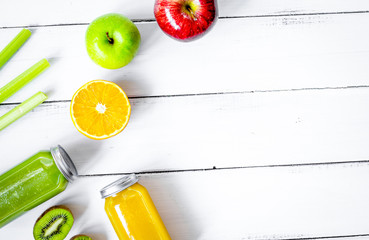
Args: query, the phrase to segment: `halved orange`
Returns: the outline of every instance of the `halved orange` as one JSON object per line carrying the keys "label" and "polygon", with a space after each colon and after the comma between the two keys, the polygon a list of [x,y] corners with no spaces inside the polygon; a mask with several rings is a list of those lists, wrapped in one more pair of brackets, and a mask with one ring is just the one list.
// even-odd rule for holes
{"label": "halved orange", "polygon": [[71,101],[70,110],[70,114],[73,122],[78,131],[90,138],[98,140],[106,139],[116,135],[124,129],[128,123],[131,111],[131,107],[128,98],[123,90],[116,84],[112,82],[104,80],[94,80],[87,83],[77,90]]}

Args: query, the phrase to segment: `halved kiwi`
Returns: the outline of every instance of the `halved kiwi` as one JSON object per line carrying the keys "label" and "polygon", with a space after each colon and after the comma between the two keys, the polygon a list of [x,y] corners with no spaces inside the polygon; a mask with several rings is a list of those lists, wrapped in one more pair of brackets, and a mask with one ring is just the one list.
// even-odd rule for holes
{"label": "halved kiwi", "polygon": [[36,221],[33,231],[34,239],[37,240],[63,240],[67,235],[72,227],[74,220],[72,213],[67,207],[63,206],[55,206],[46,210]]}
{"label": "halved kiwi", "polygon": [[91,240],[93,239],[86,235],[77,235],[73,237],[72,236],[71,240]]}

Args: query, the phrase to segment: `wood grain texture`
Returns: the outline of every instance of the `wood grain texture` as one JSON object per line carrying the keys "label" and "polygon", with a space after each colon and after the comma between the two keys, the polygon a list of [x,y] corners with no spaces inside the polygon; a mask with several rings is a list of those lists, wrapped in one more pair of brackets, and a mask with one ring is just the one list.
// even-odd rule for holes
{"label": "wood grain texture", "polygon": [[[141,182],[148,189],[173,239],[184,240],[238,240],[242,239],[267,240],[345,239],[360,240],[369,239],[368,217],[369,117],[367,110],[369,99],[368,69],[369,55],[369,2],[364,0],[341,1],[337,0],[219,0],[219,14],[221,18],[209,34],[197,41],[185,44],[174,41],[163,34],[154,21],[152,10],[154,1],[114,0],[107,1],[91,0],[35,0],[0,3],[0,49],[13,38],[22,26],[31,26],[33,36],[0,72],[0,87],[45,56],[50,62],[52,67],[0,107],[0,116],[37,91],[45,91],[50,97],[50,102],[43,104],[0,133],[0,174],[38,151],[60,143],[66,148],[83,176],[60,195],[0,230],[0,239],[31,239],[34,220],[48,207],[58,204],[65,204],[71,208],[77,220],[69,236],[81,233],[89,234],[96,240],[113,240],[117,238],[103,210],[103,204],[98,191],[123,173],[132,172],[152,172],[141,174]],[[90,140],[78,133],[69,117],[69,101],[76,90],[83,84],[94,79],[106,79],[118,83],[129,95],[132,106],[132,116],[127,128],[116,137],[103,141]],[[85,52],[84,35],[88,23],[98,16],[109,12],[119,12],[135,20],[142,36],[142,44],[138,55],[130,65],[120,70],[105,70],[92,63]]]}
{"label": "wood grain texture", "polygon": [[[118,70],[108,70],[95,65],[88,57],[85,49],[84,36],[87,26],[73,26],[32,28],[33,36],[0,72],[0,85],[4,84],[32,64],[45,57],[51,61],[51,67],[26,88],[11,98],[7,102],[21,102],[25,96],[31,95],[36,91],[42,90],[48,92],[51,100],[69,100],[78,88],[88,81],[95,79],[105,79],[120,83],[129,96],[148,96],[205,93],[233,92],[286,89],[339,87],[368,85],[369,39],[365,26],[369,25],[369,14],[345,14],[341,15],[329,15],[233,19],[224,19],[219,21],[214,29],[205,37],[197,41],[185,44],[173,40],[164,35],[155,23],[137,23],[142,36],[142,44],[137,56],[130,65]],[[4,46],[20,29],[1,29],[0,34],[0,46]]]}
{"label": "wood grain texture", "polygon": [[[0,27],[28,26],[41,25],[88,23],[100,15],[111,12],[117,12],[123,14],[132,19],[154,19],[153,12],[154,0],[111,0],[107,1],[91,0],[81,0],[77,1],[69,0],[56,0],[52,2],[45,0],[21,1],[17,0],[14,4],[2,4],[0,10]],[[281,0],[277,1],[271,0],[218,0],[219,12],[220,17],[256,16],[269,15],[285,15],[296,14],[319,13],[352,12],[369,10],[369,3],[365,0],[353,0],[349,1],[329,0],[322,1],[318,0],[302,0],[298,1],[290,0]]]}
{"label": "wood grain texture", "polygon": [[[331,166],[259,169],[249,169],[226,171],[213,171],[189,173],[159,174],[142,175],[140,181],[148,190],[172,238],[178,240],[208,240],[273,239],[298,239],[331,236],[341,236],[359,234],[368,234],[368,224],[369,210],[366,205],[369,200],[369,193],[368,164],[349,164],[338,166]],[[105,214],[103,207],[104,201],[100,199],[99,192],[101,188],[120,176],[108,177],[86,177],[78,180],[57,197],[31,211],[8,225],[0,231],[0,238],[5,240],[9,236],[17,236],[17,239],[31,239],[33,223],[44,210],[53,205],[64,204],[71,208],[76,218],[75,224],[69,236],[80,233],[90,234],[94,240],[113,240],[117,238]]]}
{"label": "wood grain texture", "polygon": [[[69,113],[69,102],[43,104],[30,113],[0,133],[0,142],[7,143],[5,148],[0,151],[8,158],[1,163],[0,170],[5,170],[25,159],[41,149],[47,149],[53,145],[60,144],[66,148],[76,163],[81,174],[119,173],[172,169],[191,169],[232,167],[306,163],[368,160],[369,122],[367,107],[369,100],[369,88],[358,89],[289,91],[269,93],[208,95],[187,97],[131,98],[132,112],[130,121],[126,129],[118,136],[102,141],[91,140],[79,133],[73,125]],[[0,115],[14,106],[4,104],[0,109]],[[19,145],[23,151],[14,151]],[[14,139],[10,143],[7,139]]]}

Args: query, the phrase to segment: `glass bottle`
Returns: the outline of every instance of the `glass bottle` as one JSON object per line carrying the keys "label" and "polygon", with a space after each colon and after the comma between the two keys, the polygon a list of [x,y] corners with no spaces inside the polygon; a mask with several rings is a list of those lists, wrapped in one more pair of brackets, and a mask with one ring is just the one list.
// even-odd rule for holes
{"label": "glass bottle", "polygon": [[105,210],[120,240],[169,240],[171,239],[151,198],[146,188],[139,184],[137,176],[133,174],[124,177],[112,183],[101,190],[101,194],[102,198],[105,198]]}
{"label": "glass bottle", "polygon": [[78,174],[76,169],[72,161],[66,152],[61,146],[50,148],[50,151],[42,151],[29,158],[0,176],[0,228],[26,212],[55,196],[65,190],[69,182],[72,182]]}

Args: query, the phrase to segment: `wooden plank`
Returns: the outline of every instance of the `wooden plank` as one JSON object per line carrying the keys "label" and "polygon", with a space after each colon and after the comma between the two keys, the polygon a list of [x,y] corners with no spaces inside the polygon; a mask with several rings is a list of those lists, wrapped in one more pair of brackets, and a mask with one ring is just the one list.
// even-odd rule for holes
{"label": "wooden plank", "polygon": [[[73,125],[69,115],[69,102],[44,104],[0,133],[1,153],[7,158],[1,162],[0,171],[4,171],[42,149],[48,149],[51,145],[62,144],[73,158],[81,174],[136,172],[169,169],[189,169],[214,168],[268,165],[367,160],[369,153],[367,145],[369,141],[369,116],[366,111],[369,100],[369,88],[339,90],[297,91],[245,94],[228,94],[197,96],[152,98],[139,98],[131,99],[132,113],[130,121],[126,129],[118,136],[102,141],[90,140],[78,132]],[[12,105],[1,105],[0,115],[11,109]],[[15,151],[19,146],[23,151]]]}
{"label": "wooden plank", "polygon": [[[297,239],[330,236],[340,236],[360,234],[368,234],[368,224],[369,210],[367,206],[369,199],[369,186],[369,164],[348,164],[332,166],[267,168],[223,171],[189,172],[185,173],[142,175],[140,181],[149,191],[173,239],[184,240],[190,240],[197,239],[206,240],[271,239]],[[50,201],[40,206],[1,229],[0,238],[5,239],[9,236],[13,236],[17,239],[31,239],[32,228],[35,220],[44,210],[53,205],[62,204],[69,206],[74,213],[76,218],[75,224],[68,238],[81,232],[91,234],[96,240],[111,239],[117,239],[103,209],[104,201],[100,199],[99,192],[101,188],[120,176],[108,177],[85,177],[74,183],[62,194]]]}
{"label": "wooden plank", "polygon": [[[108,1],[90,0],[69,1],[57,0],[51,2],[46,0],[36,0],[32,1],[22,1],[15,4],[2,4],[0,10],[0,27],[60,24],[87,23],[101,15],[110,12],[116,12],[121,13],[132,19],[154,19],[153,10],[154,0],[143,0],[139,1],[131,0],[112,0]],[[222,17],[249,16],[272,15],[284,15],[314,13],[329,13],[342,12],[365,11],[369,11],[369,3],[365,0],[353,0],[349,1],[329,0],[322,1],[318,0],[302,0],[298,1],[290,0],[281,0],[277,1],[269,0],[251,0],[247,1],[243,0],[218,0],[219,14]]]}
{"label": "wooden plank", "polygon": [[[70,99],[75,91],[87,81],[95,79],[104,79],[119,82],[130,96],[148,96],[182,94],[250,91],[259,90],[338,87],[367,85],[369,54],[369,36],[363,28],[369,24],[369,14],[338,15],[258,18],[254,19],[221,19],[209,35],[198,41],[186,44],[175,41],[162,34],[155,23],[138,23],[143,41],[138,55],[130,65],[118,70],[108,70],[95,65],[87,55],[84,42],[85,26],[49,27],[32,29],[34,33],[30,40],[0,72],[0,85],[4,84],[29,66],[44,57],[49,58],[52,66],[46,72],[18,94],[11,98],[10,102],[19,102],[36,91],[43,90],[49,92],[50,100],[61,100]],[[0,34],[0,47],[5,45],[20,29],[1,29]]]}
{"label": "wooden plank", "polygon": [[[356,234],[358,235],[347,236],[331,237],[323,238],[321,239],[325,239],[342,240],[367,240],[369,238],[366,234],[360,235],[362,234]],[[314,240],[314,238],[310,239],[313,240]]]}

